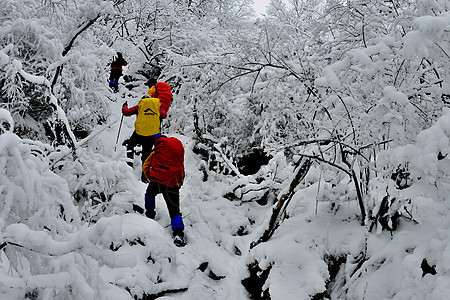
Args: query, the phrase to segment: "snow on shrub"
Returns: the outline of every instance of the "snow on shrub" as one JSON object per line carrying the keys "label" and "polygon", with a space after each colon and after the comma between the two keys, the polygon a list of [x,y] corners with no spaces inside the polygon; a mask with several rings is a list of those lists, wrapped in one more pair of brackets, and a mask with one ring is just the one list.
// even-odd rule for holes
{"label": "snow on shrub", "polygon": [[[55,164],[60,174],[68,177],[68,181],[51,171],[50,146],[39,142],[21,139],[12,132],[14,125],[8,111],[0,109],[0,121],[3,130],[0,139],[0,246],[1,253],[0,274],[1,281],[0,294],[10,299],[34,298],[45,299],[130,299],[134,296],[142,297],[146,294],[157,293],[167,288],[174,262],[172,241],[159,224],[143,216],[129,215],[114,215],[115,210],[123,213],[122,197],[114,198],[115,194],[126,189],[129,183],[124,178],[132,175],[129,167],[114,161],[107,161],[100,155],[87,156],[85,151],[77,150],[78,158],[70,164],[68,157],[64,162],[71,173]],[[91,220],[95,216],[96,224],[83,223],[71,192],[77,186],[86,186],[89,192],[108,195],[109,203],[103,203],[103,211],[90,206],[92,199],[83,207],[84,218]]]}

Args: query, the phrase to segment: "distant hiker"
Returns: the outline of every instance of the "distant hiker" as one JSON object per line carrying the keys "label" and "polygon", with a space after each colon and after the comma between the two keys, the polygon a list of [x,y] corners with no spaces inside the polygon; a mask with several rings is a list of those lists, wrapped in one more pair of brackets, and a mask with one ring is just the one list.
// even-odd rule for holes
{"label": "distant hiker", "polygon": [[161,192],[167,206],[171,220],[172,232],[173,232],[174,242],[177,246],[184,246],[184,226],[180,209],[180,196],[179,191],[184,179],[184,147],[179,139],[172,137],[168,137],[161,135],[155,142],[155,147],[143,165],[143,171],[146,177],[150,180],[145,195],[145,215],[150,218],[154,219],[156,214],[155,207],[156,209],[155,197]]}
{"label": "distant hiker", "polygon": [[[161,106],[167,114],[171,105],[172,97],[171,89],[170,85],[164,82],[157,82],[157,80],[153,78],[151,78],[143,85],[145,85],[149,88],[148,93],[152,93],[151,92],[153,88],[156,93],[156,97],[160,99],[161,105]],[[161,118],[164,119],[165,117]]]}
{"label": "distant hiker", "polygon": [[115,91],[116,92],[118,92],[118,83],[119,79],[122,75],[122,68],[123,66],[127,66],[127,63],[122,56],[122,52],[117,52],[117,54],[112,60],[112,62],[110,62],[111,67],[111,71],[109,79],[109,87]]}
{"label": "distant hiker", "polygon": [[[144,95],[136,106],[129,108],[127,102],[124,103],[122,109],[122,114],[125,116],[130,116],[136,113],[137,117],[134,126],[135,126],[135,130],[129,139],[125,140],[122,144],[127,146],[127,157],[132,160],[128,164],[133,167],[134,149],[137,145],[142,145],[141,161],[144,163],[151,151],[155,141],[160,135],[160,117],[166,117],[166,113],[161,106],[160,101],[153,92],[151,95]],[[144,182],[148,182],[145,176],[142,172],[141,179]]]}

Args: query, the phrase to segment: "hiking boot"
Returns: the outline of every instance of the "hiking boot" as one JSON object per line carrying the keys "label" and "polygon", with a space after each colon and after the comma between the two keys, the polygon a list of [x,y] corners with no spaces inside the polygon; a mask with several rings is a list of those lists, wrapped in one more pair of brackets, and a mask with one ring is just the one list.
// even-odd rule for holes
{"label": "hiking boot", "polygon": [[184,247],[186,244],[183,236],[177,235],[175,235],[174,238],[174,244],[178,247]]}
{"label": "hiking boot", "polygon": [[155,210],[146,210],[145,214],[148,218],[153,219],[155,219],[156,214]]}
{"label": "hiking boot", "polygon": [[174,240],[174,244],[179,247],[182,247],[186,245],[184,238],[184,234],[183,229],[179,228],[174,228],[172,233]]}

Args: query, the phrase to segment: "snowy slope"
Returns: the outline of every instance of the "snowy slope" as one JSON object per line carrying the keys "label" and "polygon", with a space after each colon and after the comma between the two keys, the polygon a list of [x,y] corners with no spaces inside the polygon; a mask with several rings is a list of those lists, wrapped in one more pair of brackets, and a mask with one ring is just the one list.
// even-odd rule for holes
{"label": "snowy slope", "polygon": [[[254,184],[254,176],[243,176],[239,179],[210,172],[205,183],[200,168],[200,158],[192,152],[193,142],[187,137],[175,134],[186,147],[185,163],[187,176],[181,191],[181,209],[184,216],[187,245],[179,249],[172,243],[169,216],[162,197],[158,195],[156,221],[130,210],[132,203],[143,206],[143,196],[146,186],[139,181],[140,169],[127,167],[123,147],[113,151],[118,130],[121,102],[126,100],[131,104],[135,96],[126,94],[115,102],[111,119],[117,118],[116,125],[108,128],[87,143],[87,147],[119,165],[120,169],[108,168],[99,160],[98,167],[107,173],[101,175],[111,179],[118,171],[127,176],[126,189],[113,195],[105,210],[98,212],[98,221],[89,224],[76,222],[69,226],[48,216],[43,219],[33,214],[20,225],[2,216],[2,251],[1,294],[8,299],[36,298],[49,299],[126,299],[152,297],[163,299],[240,299],[259,298],[255,291],[275,299],[308,299],[312,296],[334,299],[445,299],[450,285],[449,276],[450,258],[447,180],[450,169],[448,158],[438,160],[428,153],[450,152],[448,112],[431,128],[419,136],[417,144],[398,149],[396,153],[386,153],[385,161],[408,159],[417,182],[407,189],[397,192],[396,196],[413,202],[411,214],[400,218],[398,229],[391,234],[378,228],[371,232],[359,223],[356,199],[350,197],[345,205],[334,207],[319,194],[316,179],[320,169],[313,168],[294,196],[286,212],[288,216],[269,241],[250,248],[251,243],[257,240],[267,226],[273,204],[260,205],[254,202],[231,201],[223,196],[238,185]],[[65,208],[67,217],[72,205],[67,190],[42,192],[41,182],[45,177],[48,183],[64,187],[64,182],[45,168],[45,161],[40,167],[37,160],[28,154],[28,143],[7,132],[0,135],[4,169],[17,196],[21,189],[35,189],[37,198],[28,198],[29,212],[34,212],[33,203],[46,203],[45,195],[56,196]],[[15,159],[29,165],[28,180],[34,184],[27,188],[22,180],[13,174],[9,164]],[[261,281],[253,281],[252,297],[245,288],[241,281],[250,277],[249,266],[259,266]],[[285,165],[277,175],[285,187],[291,173],[282,157],[278,156],[269,164]],[[134,118],[124,120],[118,144],[132,132]],[[8,113],[2,110],[1,118],[13,125]],[[425,258],[435,272],[421,268]],[[8,202],[14,213],[21,212],[12,202]],[[428,159],[428,165],[434,162],[434,168],[424,167],[424,159]],[[70,214],[75,221],[78,213],[71,210]],[[43,231],[40,224],[47,224],[49,231]],[[9,196],[9,191],[2,183],[2,190]]]}
{"label": "snowy slope", "polygon": [[[127,286],[135,286],[137,295],[141,292],[156,294],[171,290],[170,299],[246,299],[250,297],[240,282],[249,276],[248,266],[256,261],[261,269],[271,269],[262,291],[268,289],[272,299],[308,299],[313,295],[324,293],[330,278],[330,270],[327,264],[335,266],[333,281],[328,286],[328,295],[333,299],[362,299],[443,299],[449,285],[448,268],[449,252],[448,233],[449,225],[446,212],[449,208],[444,199],[423,198],[425,194],[434,192],[425,186],[408,196],[416,201],[414,218],[401,218],[399,228],[392,234],[379,228],[369,234],[358,220],[358,207],[356,201],[352,199],[335,211],[328,202],[318,202],[317,184],[302,187],[296,194],[287,212],[290,217],[280,227],[271,240],[250,250],[250,244],[257,240],[267,226],[271,211],[271,203],[262,206],[254,202],[231,201],[223,197],[236,183],[235,179],[210,173],[208,182],[203,182],[199,168],[200,160],[192,151],[193,141],[186,137],[172,134],[182,140],[186,150],[185,160],[187,177],[181,192],[181,207],[186,227],[187,247],[177,249],[170,241],[170,221],[162,196],[157,197],[157,221],[148,220],[143,216],[133,213],[123,216],[123,230],[137,236],[157,235],[152,244],[145,242],[145,249],[160,268],[159,275],[142,274],[138,269],[148,269],[148,262],[140,261],[144,266],[127,269],[130,278],[137,277],[135,283],[128,282]],[[135,203],[142,205],[145,185],[138,181],[140,170],[134,169],[134,180],[136,195],[142,195]],[[432,265],[436,265],[437,275],[426,274],[423,278],[421,265],[424,258]],[[104,281],[114,282],[119,286],[123,284],[121,270],[114,280],[110,277]],[[156,275],[152,285],[138,286],[150,277]],[[132,131],[132,120],[128,119],[124,123],[127,130]],[[442,125],[449,132],[443,120],[435,130],[440,134]],[[253,177],[240,179],[240,183],[250,183]],[[312,169],[310,176],[314,177],[318,170]],[[432,138],[445,140],[445,135]],[[444,172],[449,174],[444,160]],[[289,173],[279,176],[288,178]],[[416,153],[418,157],[426,154]],[[449,150],[447,141],[444,146]],[[163,283],[155,284],[160,279]]]}

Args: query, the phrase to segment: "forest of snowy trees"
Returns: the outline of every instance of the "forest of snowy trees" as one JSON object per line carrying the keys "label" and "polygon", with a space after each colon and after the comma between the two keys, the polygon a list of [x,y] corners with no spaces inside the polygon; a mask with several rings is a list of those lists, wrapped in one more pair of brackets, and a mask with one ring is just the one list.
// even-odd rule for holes
{"label": "forest of snowy trees", "polygon": [[[450,2],[446,0],[271,0],[264,16],[256,16],[252,9],[253,0],[1,0],[0,19],[0,299],[446,299],[450,291],[450,61]],[[162,133],[180,138],[185,147],[186,180],[181,190],[181,208],[185,219],[187,246],[177,249],[170,240],[169,219],[163,201],[159,199],[156,222],[135,211],[137,206],[143,206],[144,184],[140,182],[140,168],[128,166],[122,141],[133,132],[133,118],[120,119],[122,102],[136,103],[147,90],[143,83],[151,77],[171,84],[173,98],[168,117],[162,124]],[[128,62],[117,94],[108,89],[109,61],[119,51]]]}

